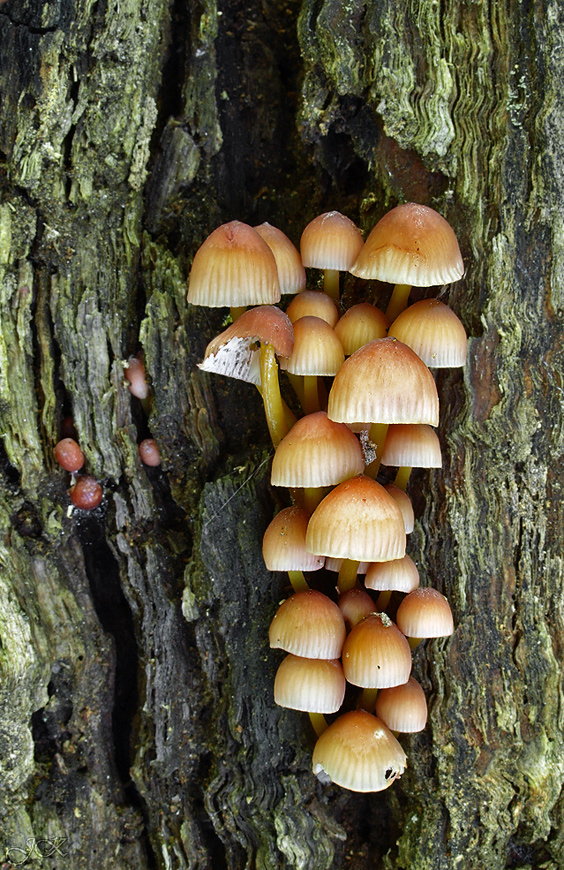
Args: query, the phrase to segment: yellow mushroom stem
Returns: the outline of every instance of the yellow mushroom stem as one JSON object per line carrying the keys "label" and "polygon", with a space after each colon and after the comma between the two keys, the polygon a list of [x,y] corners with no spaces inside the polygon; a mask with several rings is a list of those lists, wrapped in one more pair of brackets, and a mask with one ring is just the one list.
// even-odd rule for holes
{"label": "yellow mushroom stem", "polygon": [[414,649],[422,642],[423,638],[415,638],[408,637],[407,639],[409,643],[409,645],[412,650]]}
{"label": "yellow mushroom stem", "polygon": [[273,345],[261,343],[260,354],[261,391],[268,428],[275,448],[291,428],[288,424],[283,401],[281,397],[278,374],[278,366]]}
{"label": "yellow mushroom stem", "polygon": [[386,591],[381,591],[376,603],[376,608],[378,612],[384,611],[388,605],[392,594],[392,590],[384,590]]}
{"label": "yellow mushroom stem", "polygon": [[366,467],[365,474],[375,480],[377,477],[380,465],[388,428],[388,424],[380,423],[372,423],[370,426],[368,436],[375,450],[375,459]]}
{"label": "yellow mushroom stem", "polygon": [[239,307],[235,306],[231,306],[230,310],[231,316],[233,322],[237,321],[241,316],[241,315],[245,313],[247,309],[246,306],[241,306]]}
{"label": "yellow mushroom stem", "polygon": [[305,413],[307,414],[314,413],[320,410],[320,407],[318,391],[318,379],[316,375],[303,375],[303,398],[302,405]]}
{"label": "yellow mushroom stem", "polygon": [[308,584],[302,571],[290,570],[289,569],[288,573],[291,584],[294,592],[306,591],[310,588]]}
{"label": "yellow mushroom stem", "polygon": [[331,269],[324,269],[324,290],[330,298],[339,303],[340,299],[339,278],[340,274],[339,270]]}
{"label": "yellow mushroom stem", "polygon": [[356,584],[358,570],[360,562],[344,558],[339,571],[337,584],[340,595],[354,588]]}
{"label": "yellow mushroom stem", "polygon": [[385,313],[390,324],[406,309],[408,302],[411,289],[411,285],[403,284],[396,284]]}
{"label": "yellow mushroom stem", "polygon": [[323,714],[313,712],[309,712],[308,716],[309,715],[311,723],[317,736],[320,737],[328,727],[327,722]]}
{"label": "yellow mushroom stem", "polygon": [[323,498],[325,494],[325,489],[322,487],[306,487],[302,489],[303,508],[311,515]]}
{"label": "yellow mushroom stem", "polygon": [[378,693],[378,689],[374,688],[364,688],[357,705],[357,709],[362,709],[369,713],[373,713],[374,711],[376,700]]}
{"label": "yellow mushroom stem", "polygon": [[399,467],[394,481],[394,485],[405,492],[407,485],[413,467],[404,466],[406,467]]}

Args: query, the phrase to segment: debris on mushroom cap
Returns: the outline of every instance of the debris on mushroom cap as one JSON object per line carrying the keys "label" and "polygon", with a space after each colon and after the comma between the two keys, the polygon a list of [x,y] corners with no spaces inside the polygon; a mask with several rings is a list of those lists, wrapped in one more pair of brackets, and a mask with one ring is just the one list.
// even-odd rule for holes
{"label": "debris on mushroom cap", "polygon": [[189,278],[188,303],[213,307],[229,306],[234,307],[274,303],[280,300],[280,290],[276,260],[269,246],[252,227],[239,221],[232,221],[219,227],[211,233],[195,254]]}
{"label": "debris on mushroom cap", "polygon": [[324,783],[330,782],[352,791],[361,792],[374,792],[386,789],[403,773],[407,765],[407,759],[402,747],[387,727],[376,717],[363,710],[357,710],[343,715],[336,719],[319,738],[314,749],[312,761],[313,773]]}
{"label": "debris on mushroom cap", "polygon": [[286,314],[276,307],[264,305],[248,310],[223,332],[209,343],[206,349],[203,362],[198,365],[200,369],[260,385],[260,352],[259,343],[271,344],[278,357],[289,357],[292,352],[294,342],[293,329],[291,322]]}
{"label": "debris on mushroom cap", "polygon": [[257,233],[261,236],[271,249],[275,257],[279,278],[281,294],[296,294],[305,289],[306,283],[306,276],[299,252],[289,238],[279,229],[266,222],[254,227]]}
{"label": "debris on mushroom cap", "polygon": [[375,279],[394,284],[398,283],[423,287],[453,282],[461,278],[464,272],[464,267],[455,233],[446,220],[432,208],[414,203],[407,203],[396,207],[384,215],[371,232],[350,271],[353,275],[366,279]]}
{"label": "debris on mushroom cap", "polygon": [[353,264],[363,245],[362,235],[354,223],[347,217],[336,211],[332,211],[318,216],[309,223],[303,231],[300,243],[300,247],[303,264],[307,267],[345,271]]}

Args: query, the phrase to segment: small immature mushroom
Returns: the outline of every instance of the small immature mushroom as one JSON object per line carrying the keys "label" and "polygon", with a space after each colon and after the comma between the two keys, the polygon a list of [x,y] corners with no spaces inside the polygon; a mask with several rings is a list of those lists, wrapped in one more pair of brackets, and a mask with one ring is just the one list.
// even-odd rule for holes
{"label": "small immature mushroom", "polygon": [[93,476],[89,475],[84,475],[79,477],[69,491],[71,501],[74,506],[82,510],[91,510],[99,506],[102,500],[103,494],[103,489]]}
{"label": "small immature mushroom", "polygon": [[386,337],[389,323],[383,312],[372,304],[366,302],[354,305],[342,316],[335,327],[336,332],[344,349],[345,356],[349,356],[364,345],[373,340]]}
{"label": "small immature mushroom", "polygon": [[245,307],[251,305],[273,304],[280,300],[280,287],[275,257],[269,246],[252,227],[239,221],[232,221],[219,227],[210,234],[195,254],[189,278],[188,303],[211,307],[230,306],[234,321]]}
{"label": "small immature mushroom", "polygon": [[427,704],[424,692],[420,684],[411,676],[405,684],[383,689],[378,694],[376,702],[376,716],[392,731],[398,733],[414,733],[424,729],[427,721]]}
{"label": "small immature mushroom", "polygon": [[54,449],[55,459],[62,468],[71,473],[76,473],[84,466],[84,456],[78,444],[73,438],[68,437],[60,440],[56,445]]}
{"label": "small immature mushroom", "polygon": [[327,294],[321,291],[313,290],[305,290],[294,297],[286,310],[287,315],[293,323],[302,317],[307,316],[314,316],[326,321],[333,329],[339,320],[339,312],[335,303]]}
{"label": "small immature mushroom", "polygon": [[296,505],[282,509],[274,518],[266,529],[263,539],[262,551],[266,568],[270,571],[284,571],[288,572],[291,584],[295,592],[309,588],[302,572],[316,571],[323,567],[325,558],[308,553],[305,548],[305,539],[307,526],[309,519],[309,513]]}
{"label": "small immature mushroom", "polygon": [[405,770],[407,763],[405,753],[399,743],[389,730],[379,719],[363,710],[357,710],[343,715],[336,719],[319,738],[314,749],[312,763],[314,773],[323,783],[328,781],[355,792],[376,792],[388,788]]}
{"label": "small immature mushroom", "polygon": [[408,593],[419,587],[420,578],[418,570],[412,558],[406,554],[403,558],[386,562],[371,563],[365,575],[365,584],[368,589],[384,592],[389,591],[396,591]]}
{"label": "small immature mushroom", "polygon": [[124,375],[129,384],[129,391],[133,395],[141,400],[146,400],[149,395],[150,389],[146,379],[146,372],[141,353],[136,356],[130,357],[124,369]]}
{"label": "small immature mushroom", "polygon": [[415,303],[402,312],[390,326],[389,335],[395,337],[413,349],[429,368],[464,367],[467,353],[467,338],[464,326],[451,308],[438,299],[426,299]]}
{"label": "small immature mushroom", "polygon": [[395,424],[389,426],[386,436],[382,454],[382,465],[398,467],[398,472],[394,483],[399,489],[404,490],[407,484],[412,468],[441,468],[442,460],[440,444],[437,434],[428,424]]}
{"label": "small immature mushroom", "polygon": [[299,252],[290,240],[282,231],[265,221],[263,224],[253,227],[256,231],[272,250],[276,261],[280,286],[281,295],[296,294],[304,290],[306,285],[306,274]]}
{"label": "small immature mushroom", "polygon": [[303,376],[303,394],[301,398],[306,415],[320,410],[318,391],[318,376],[334,376],[345,359],[341,344],[335,332],[325,320],[311,316],[304,316],[293,323],[294,337],[294,346],[290,357],[280,360],[280,368],[289,374]]}
{"label": "small immature mushroom", "polygon": [[353,588],[341,595],[338,602],[339,607],[342,612],[348,629],[351,629],[371,613],[375,612],[375,604],[372,598],[366,591],[359,588]]}
{"label": "small immature mushroom", "polygon": [[396,617],[398,628],[408,638],[413,649],[422,639],[451,636],[454,630],[452,611],[446,598],[436,589],[429,587],[421,587],[409,593],[403,600],[398,609]]}
{"label": "small immature mushroom", "polygon": [[154,439],[144,439],[139,445],[138,450],[141,461],[146,465],[152,467],[156,467],[160,465],[161,461],[159,449],[157,443]]}
{"label": "small immature mushroom", "polygon": [[370,689],[377,689],[401,684],[407,681],[411,672],[412,662],[410,647],[404,635],[385,613],[377,613],[373,612],[354,627],[346,638],[342,653],[343,668],[346,680],[354,685]]}
{"label": "small immature mushroom", "polygon": [[337,302],[339,301],[339,271],[348,271],[356,259],[363,245],[362,235],[354,223],[347,217],[336,211],[331,211],[317,217],[308,224],[302,234],[300,245],[302,260],[305,267],[324,269],[324,288],[326,293]]}
{"label": "small immature mushroom", "polygon": [[414,529],[414,512],[411,500],[407,493],[394,484],[386,484],[385,487],[386,491],[394,498],[402,514],[404,522],[406,534],[407,535],[412,533]]}
{"label": "small immature mushroom", "polygon": [[340,657],[346,633],[344,619],[337,605],[327,596],[315,590],[299,591],[283,602],[272,620],[269,631],[270,647],[284,650],[300,657],[327,659],[336,659]]}

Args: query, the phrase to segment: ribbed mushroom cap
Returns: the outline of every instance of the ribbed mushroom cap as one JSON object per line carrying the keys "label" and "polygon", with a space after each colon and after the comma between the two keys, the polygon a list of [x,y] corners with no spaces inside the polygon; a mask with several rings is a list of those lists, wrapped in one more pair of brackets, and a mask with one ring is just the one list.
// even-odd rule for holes
{"label": "ribbed mushroom cap", "polygon": [[279,666],[274,683],[274,699],[276,704],[288,708],[314,713],[329,714],[337,712],[342,705],[346,688],[346,683],[339,659],[327,660],[304,658],[289,654]]}
{"label": "ribbed mushroom cap", "polygon": [[280,367],[291,374],[302,375],[334,375],[345,360],[344,353],[337,335],[327,322],[318,317],[306,316],[294,322],[294,346],[293,351],[289,358],[280,360]]}
{"label": "ribbed mushroom cap", "polygon": [[428,468],[435,467],[441,467],[442,461],[440,444],[437,434],[428,424],[396,424],[389,426],[382,455],[382,464],[387,466]]}
{"label": "ribbed mushroom cap", "polygon": [[305,416],[297,421],[278,446],[272,463],[271,482],[274,486],[295,487],[317,487],[335,485],[364,471],[364,462],[359,441],[345,424],[330,421],[323,410]]}
{"label": "ribbed mushroom cap", "polygon": [[361,475],[341,483],[322,500],[310,518],[306,535],[306,547],[311,553],[359,561],[384,561],[400,558],[405,554],[406,537],[402,515],[394,499],[376,481]]}
{"label": "ribbed mushroom cap", "polygon": [[371,613],[375,612],[375,603],[369,594],[361,588],[353,588],[341,595],[338,602],[338,606],[343,614],[347,628],[351,629],[367,616]]}
{"label": "ribbed mushroom cap", "polygon": [[375,306],[369,303],[360,303],[351,307],[339,320],[334,328],[341,342],[346,356],[349,356],[364,345],[375,339],[386,337],[389,324],[385,314]]}
{"label": "ribbed mushroom cap", "polygon": [[467,336],[463,325],[452,309],[437,299],[426,299],[415,303],[407,308],[398,316],[390,327],[389,334],[413,349],[429,368],[459,367],[465,364],[467,349]]}
{"label": "ribbed mushroom cap", "polygon": [[385,613],[371,613],[351,630],[345,642],[342,653],[343,668],[346,680],[354,685],[366,688],[381,688],[398,685],[407,682],[411,671],[412,663],[410,646],[403,634]]}
{"label": "ribbed mushroom cap", "polygon": [[296,506],[291,506],[280,511],[266,529],[263,539],[262,551],[266,567],[271,571],[315,571],[323,567],[324,561],[323,557],[308,553],[305,548],[305,538],[309,515],[306,511]]}
{"label": "ribbed mushroom cap", "polygon": [[437,426],[439,419],[439,402],[435,382],[428,368],[410,348],[393,338],[375,339],[351,355],[339,369],[330,390],[327,410],[329,418],[339,422],[356,423],[360,421],[382,423],[424,423]]}
{"label": "ribbed mushroom cap", "polygon": [[406,684],[383,689],[379,692],[376,701],[376,715],[392,731],[404,733],[414,733],[424,729],[427,721],[427,704],[424,692],[420,684],[411,676]]}
{"label": "ribbed mushroom cap", "polygon": [[394,484],[386,484],[385,487],[386,491],[393,497],[401,512],[403,517],[406,535],[412,533],[414,528],[414,512],[411,500],[408,494]]}
{"label": "ribbed mushroom cap", "polygon": [[399,629],[406,637],[417,638],[426,638],[450,636],[454,629],[452,612],[447,600],[438,590],[430,587],[421,587],[409,593],[403,600],[398,609],[396,617]]}
{"label": "ribbed mushroom cap", "polygon": [[335,659],[340,657],[341,652],[346,633],[344,619],[337,605],[325,595],[314,589],[295,593],[280,606],[271,623],[269,637],[271,648],[278,648],[302,657],[328,659]]}
{"label": "ribbed mushroom cap", "polygon": [[339,312],[335,303],[327,294],[321,291],[313,290],[305,290],[293,298],[286,311],[292,323],[305,316],[314,316],[326,321],[333,329],[339,320]]}
{"label": "ribbed mushroom cap", "polygon": [[390,283],[398,283],[423,287],[453,282],[463,277],[464,267],[455,233],[445,219],[433,209],[423,205],[409,203],[398,206],[383,216],[370,233],[356,261],[350,269],[353,275],[367,279],[376,279]]}
{"label": "ribbed mushroom cap", "polygon": [[306,283],[306,276],[299,252],[289,238],[279,229],[266,222],[253,228],[268,245],[275,257],[278,273],[281,294],[296,294],[305,289]]}
{"label": "ribbed mushroom cap", "polygon": [[386,562],[372,563],[367,570],[365,578],[365,584],[367,588],[379,591],[397,591],[408,593],[419,587],[420,579],[418,569],[410,556],[406,554],[403,558]]}
{"label": "ribbed mushroom cap", "polygon": [[332,211],[318,216],[307,225],[302,234],[300,245],[301,255],[304,266],[325,269],[344,271],[348,270],[355,261],[363,245],[362,235],[354,223],[347,217],[336,211]]}
{"label": "ribbed mushroom cap", "polygon": [[273,345],[276,355],[281,358],[290,356],[293,348],[293,328],[288,316],[277,307],[264,305],[248,310],[224,331],[210,342],[206,349],[203,362],[198,365],[200,369],[257,384],[260,384],[260,350],[256,344],[260,343]]}
{"label": "ribbed mushroom cap", "polygon": [[236,307],[274,303],[280,300],[280,287],[275,257],[268,245],[252,227],[239,221],[232,221],[219,227],[211,233],[195,254],[189,278],[188,303],[213,307],[229,306]]}
{"label": "ribbed mushroom cap", "polygon": [[376,792],[388,788],[405,770],[407,761],[404,751],[399,743],[389,730],[380,720],[363,710],[357,710],[343,715],[334,721],[319,738],[314,749],[312,761],[313,773],[323,782],[330,781],[344,788],[357,792]]}

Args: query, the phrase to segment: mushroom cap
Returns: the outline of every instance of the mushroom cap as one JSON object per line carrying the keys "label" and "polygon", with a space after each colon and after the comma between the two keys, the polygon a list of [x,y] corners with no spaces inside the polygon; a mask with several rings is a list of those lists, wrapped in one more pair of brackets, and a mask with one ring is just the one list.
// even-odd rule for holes
{"label": "mushroom cap", "polygon": [[445,597],[436,589],[429,587],[421,587],[409,593],[400,604],[396,617],[398,627],[406,637],[417,638],[426,638],[450,636],[454,629],[452,612],[449,604]]}
{"label": "mushroom cap", "polygon": [[252,227],[239,221],[231,221],[215,229],[206,239],[195,254],[189,278],[188,300],[191,304],[218,307],[228,306],[241,307],[249,305],[271,304],[280,301],[280,288],[276,260],[270,247]]}
{"label": "mushroom cap", "polygon": [[418,569],[410,556],[406,554],[403,558],[386,562],[372,563],[367,570],[365,578],[365,586],[369,589],[380,591],[397,591],[408,593],[419,587],[420,579]]}
{"label": "mushroom cap", "polygon": [[80,447],[76,440],[70,437],[67,437],[62,439],[55,445],[54,452],[55,459],[62,468],[71,473],[75,473],[83,467],[85,460],[84,456]]}
{"label": "mushroom cap", "polygon": [[262,550],[266,568],[271,571],[314,571],[323,567],[324,558],[307,552],[305,548],[305,538],[309,515],[305,510],[294,505],[283,509],[274,518],[266,529],[263,539]]}
{"label": "mushroom cap", "polygon": [[386,466],[428,468],[441,467],[442,461],[440,443],[436,432],[427,424],[395,424],[389,426],[382,454],[382,464]]}
{"label": "mushroom cap", "polygon": [[398,283],[423,287],[452,282],[462,278],[464,267],[455,233],[445,219],[430,207],[413,203],[407,203],[396,207],[382,217],[370,233],[356,261],[350,269],[353,275],[366,279],[376,279],[390,283]]}
{"label": "mushroom cap", "polygon": [[265,305],[250,309],[244,313],[223,332],[212,340],[207,346],[203,361],[199,365],[200,369],[260,385],[260,350],[256,343],[272,344],[277,356],[286,357],[291,354],[293,347],[293,328],[288,316],[277,307]]}
{"label": "mushroom cap", "polygon": [[378,694],[376,701],[376,714],[392,732],[413,733],[424,729],[427,721],[427,704],[424,691],[418,682],[411,676],[405,684],[383,689]]}
{"label": "mushroom cap", "polygon": [[316,554],[359,561],[384,561],[400,558],[405,554],[406,538],[403,517],[395,501],[378,482],[360,474],[338,485],[321,501],[310,518],[306,535],[306,549]]}
{"label": "mushroom cap", "polygon": [[386,614],[371,613],[355,626],[346,638],[342,653],[343,668],[346,680],[354,685],[366,688],[383,688],[404,683],[408,680],[412,665],[411,650],[406,638]]}
{"label": "mushroom cap", "polygon": [[325,292],[316,290],[304,290],[293,298],[286,311],[292,323],[305,316],[314,316],[326,321],[333,329],[339,320],[339,312],[335,303]]}
{"label": "mushroom cap", "polygon": [[274,682],[274,699],[276,704],[288,708],[314,713],[329,714],[337,712],[342,705],[346,688],[346,683],[339,659],[328,660],[305,658],[289,654],[284,658],[279,667]]}
{"label": "mushroom cap", "polygon": [[341,342],[346,356],[349,356],[361,347],[374,339],[386,337],[389,324],[385,314],[375,306],[367,302],[353,305],[340,319],[334,328]]}
{"label": "mushroom cap", "polygon": [[414,529],[414,512],[411,500],[408,494],[397,486],[391,483],[385,485],[385,489],[395,500],[402,514],[404,522],[406,535],[412,533]]}
{"label": "mushroom cap", "polygon": [[363,245],[362,235],[354,223],[347,217],[335,210],[318,216],[307,225],[302,234],[300,244],[301,255],[304,266],[309,267],[342,271],[349,270],[356,259]]}
{"label": "mushroom cap", "polygon": [[330,390],[327,410],[329,418],[340,422],[353,423],[364,422],[389,423],[424,423],[437,426],[439,419],[439,403],[437,390],[432,374],[415,352],[394,338],[382,338],[369,342],[350,356],[339,369]]}
{"label": "mushroom cap", "polygon": [[329,420],[325,411],[320,411],[308,415],[298,420],[277,447],[272,463],[271,482],[274,486],[295,487],[317,487],[335,485],[364,471],[364,462],[359,441],[346,425]]}
{"label": "mushroom cap", "polygon": [[294,322],[294,346],[292,354],[286,359],[280,360],[280,368],[296,375],[335,375],[345,359],[341,344],[336,334],[326,321],[314,316],[304,316]]}
{"label": "mushroom cap", "polygon": [[467,338],[465,329],[459,318],[451,308],[438,299],[426,299],[415,303],[404,310],[395,320],[389,329],[389,335],[395,337],[413,349],[429,368],[459,367],[464,366],[467,353]]}
{"label": "mushroom cap", "polygon": [[340,656],[346,633],[344,619],[338,606],[327,595],[312,589],[296,593],[281,604],[271,623],[269,631],[270,647],[282,649],[300,657],[327,659],[336,659]]}
{"label": "mushroom cap", "polygon": [[385,725],[376,717],[363,710],[356,710],[338,717],[324,732],[319,738],[314,749],[312,761],[313,772],[323,782],[329,780],[337,785],[355,792],[374,792],[386,789],[404,772],[407,764],[406,756],[400,744]]}
{"label": "mushroom cap", "polygon": [[298,250],[287,236],[279,229],[266,222],[260,225],[253,227],[271,249],[275,257],[278,273],[281,294],[296,294],[305,289],[306,283],[306,274]]}
{"label": "mushroom cap", "polygon": [[355,587],[342,594],[339,598],[338,605],[342,612],[348,628],[350,629],[371,613],[375,612],[375,603],[369,594],[361,588]]}

